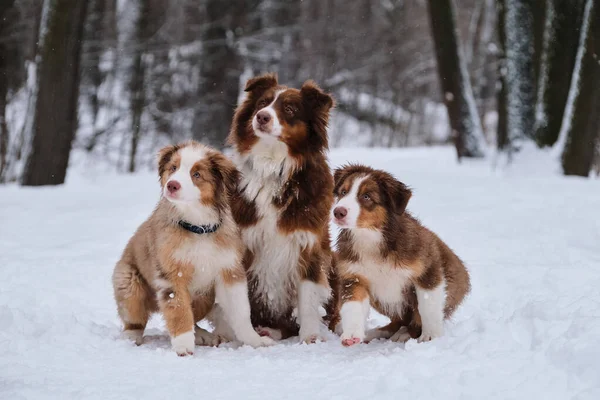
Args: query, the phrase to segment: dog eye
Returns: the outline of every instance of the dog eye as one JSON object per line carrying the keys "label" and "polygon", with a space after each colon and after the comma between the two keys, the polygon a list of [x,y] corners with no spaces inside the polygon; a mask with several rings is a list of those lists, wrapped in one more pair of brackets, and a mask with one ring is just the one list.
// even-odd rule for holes
{"label": "dog eye", "polygon": [[347,193],[347,191],[345,190],[341,190],[340,194],[342,195],[346,195]]}
{"label": "dog eye", "polygon": [[199,172],[195,172],[193,175],[194,178],[200,178],[200,174]]}
{"label": "dog eye", "polygon": [[287,114],[291,116],[293,116],[295,111],[294,110],[292,106],[287,105],[284,109],[286,113]]}
{"label": "dog eye", "polygon": [[363,199],[365,200],[369,200],[371,199],[368,193],[367,193],[363,195]]}
{"label": "dog eye", "polygon": [[173,173],[174,172],[177,170],[177,166],[176,165],[173,165],[173,167],[172,165],[170,169]]}
{"label": "dog eye", "polygon": [[267,100],[263,99],[259,101],[257,105],[258,105],[259,108],[264,108],[267,104],[266,105],[266,101]]}

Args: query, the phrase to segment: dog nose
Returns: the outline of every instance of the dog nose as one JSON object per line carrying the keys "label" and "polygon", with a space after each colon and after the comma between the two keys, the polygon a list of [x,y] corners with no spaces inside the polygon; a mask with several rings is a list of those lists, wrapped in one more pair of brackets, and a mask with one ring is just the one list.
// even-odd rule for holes
{"label": "dog nose", "polygon": [[336,219],[342,219],[346,217],[348,212],[348,210],[344,207],[336,207],[334,210],[334,215]]}
{"label": "dog nose", "polygon": [[260,125],[264,125],[270,122],[271,118],[271,116],[269,112],[265,111],[260,111],[256,116],[257,120]]}
{"label": "dog nose", "polygon": [[167,183],[167,188],[170,193],[174,193],[178,191],[181,187],[181,185],[178,181],[172,180]]}

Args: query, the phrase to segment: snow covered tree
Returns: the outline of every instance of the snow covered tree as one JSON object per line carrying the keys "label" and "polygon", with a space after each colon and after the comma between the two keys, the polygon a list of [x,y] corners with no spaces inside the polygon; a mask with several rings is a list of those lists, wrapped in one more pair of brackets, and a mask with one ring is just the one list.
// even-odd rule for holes
{"label": "snow covered tree", "polygon": [[[580,42],[567,105],[560,132],[561,138],[560,142],[564,142],[564,150],[562,154],[562,166],[565,175],[571,175],[588,176],[593,162],[595,150],[599,139],[600,113],[600,0],[586,0]],[[558,143],[559,147],[563,143]]]}
{"label": "snow covered tree", "polygon": [[64,183],[72,144],[77,127],[77,114],[79,87],[81,45],[87,4],[87,0],[45,0],[49,2],[47,6],[47,24],[40,51],[40,63],[38,73],[35,112],[32,129],[31,147],[22,181],[23,185],[33,186],[42,185],[54,185]]}
{"label": "snow covered tree", "polygon": [[534,24],[533,13],[536,1],[530,0],[497,0],[499,36],[503,53],[499,66],[500,86],[498,102],[498,109],[499,117],[497,139],[497,146],[500,151],[506,153],[510,158],[520,139],[528,137],[533,137],[534,133],[536,87],[535,82],[535,67]]}
{"label": "snow covered tree", "polygon": [[453,0],[428,0],[430,23],[435,49],[439,79],[455,143],[458,158],[467,157],[482,157],[484,153],[485,143],[480,119],[476,107],[472,89],[460,43],[457,34]]}
{"label": "snow covered tree", "polygon": [[541,61],[540,74],[538,81],[538,95],[536,109],[535,138],[539,146],[552,146],[558,138],[570,86],[573,69],[578,46],[584,2],[580,0],[546,0],[546,19],[544,39],[544,53]]}
{"label": "snow covered tree", "polygon": [[137,0],[138,12],[133,38],[134,47],[133,52],[133,64],[131,70],[129,83],[130,97],[131,129],[130,151],[129,155],[128,172],[135,172],[136,168],[136,159],[140,137],[142,130],[142,117],[144,113],[144,109],[147,104],[145,92],[145,81],[146,69],[144,61],[144,56],[147,45],[149,26],[150,0]]}
{"label": "snow covered tree", "polygon": [[195,139],[217,147],[223,147],[228,133],[229,127],[237,101],[240,89],[240,77],[244,67],[237,46],[237,39],[242,35],[250,4],[244,0],[235,0],[224,2],[220,0],[206,0],[205,4],[206,26],[202,36],[202,52],[198,90],[198,104],[194,114],[192,126],[192,134]]}

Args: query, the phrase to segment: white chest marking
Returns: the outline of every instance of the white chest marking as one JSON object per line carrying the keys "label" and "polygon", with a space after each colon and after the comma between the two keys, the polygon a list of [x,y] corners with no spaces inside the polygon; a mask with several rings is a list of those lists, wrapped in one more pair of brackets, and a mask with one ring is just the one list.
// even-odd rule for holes
{"label": "white chest marking", "polygon": [[349,264],[348,269],[349,272],[361,275],[368,279],[370,284],[369,289],[371,296],[390,312],[401,314],[404,301],[403,291],[411,282],[412,271],[408,269],[403,269],[391,264],[377,262],[376,260],[370,261],[361,261]]}
{"label": "white chest marking", "polygon": [[181,245],[173,254],[174,258],[178,261],[192,264],[194,268],[194,272],[189,287],[190,293],[206,292],[211,289],[214,284],[217,277],[222,270],[234,268],[239,261],[239,256],[237,252],[233,250],[225,250],[216,246],[208,235],[207,236],[190,239]]}
{"label": "white chest marking", "polygon": [[253,276],[254,291],[274,314],[282,313],[297,303],[298,262],[302,250],[314,246],[317,242],[317,236],[307,231],[297,231],[291,234],[284,234],[279,231],[277,224],[280,212],[272,205],[273,197],[279,195],[284,181],[294,167],[293,161],[289,158],[286,145],[280,142],[272,142],[262,139],[253,148],[250,155],[238,156],[237,162],[243,176],[241,184],[245,198],[255,204],[259,217],[258,223],[242,230],[242,237],[246,245],[254,253],[254,261],[250,272]]}

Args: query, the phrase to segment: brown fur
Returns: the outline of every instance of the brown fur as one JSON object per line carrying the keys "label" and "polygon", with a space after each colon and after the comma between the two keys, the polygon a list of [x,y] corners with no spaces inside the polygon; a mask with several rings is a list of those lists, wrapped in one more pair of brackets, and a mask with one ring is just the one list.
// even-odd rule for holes
{"label": "brown fur", "polygon": [[205,235],[201,238],[196,234],[183,229],[177,224],[181,218],[178,210],[167,200],[162,197],[153,213],[138,229],[130,240],[114,270],[113,279],[114,292],[119,314],[126,330],[143,330],[151,314],[160,311],[164,316],[169,334],[174,337],[194,329],[194,323],[204,319],[215,303],[214,283],[195,292],[190,292],[190,285],[197,268],[190,262],[181,261],[174,253],[193,246],[200,240],[208,240],[214,251],[231,252],[238,261],[221,271],[221,276],[225,284],[232,284],[245,278],[241,263],[243,247],[238,229],[231,215],[229,203],[237,181],[237,171],[231,161],[216,151],[194,142],[182,144],[166,147],[159,152],[158,168],[161,186],[165,185],[173,171],[179,166],[180,158],[178,151],[187,146],[197,146],[206,150],[209,156],[195,164],[190,173],[200,172],[200,178],[192,178],[195,185],[201,189],[201,203],[219,210],[223,222],[216,232]]}
{"label": "brown fur", "polygon": [[[246,85],[247,98],[236,110],[228,140],[240,156],[248,155],[259,140],[252,128],[252,120],[258,111],[272,102],[277,91],[283,91],[273,105],[282,127],[282,136],[278,139],[287,146],[289,161],[293,166],[287,174],[281,177],[280,191],[272,194],[271,205],[279,211],[276,227],[279,235],[292,235],[297,232],[310,232],[318,237],[315,245],[302,251],[297,264],[297,270],[301,280],[308,280],[333,289],[331,300],[327,306],[327,321],[337,321],[338,283],[335,271],[331,268],[332,258],[328,225],[330,208],[333,202],[333,181],[325,154],[328,148],[327,127],[329,112],[334,102],[332,97],[324,92],[312,81],[308,81],[299,90],[279,85],[275,74],[267,74],[249,80]],[[291,316],[292,304],[284,314],[274,315],[267,304],[262,303],[253,283],[263,277],[250,274],[250,294],[253,324],[278,329],[293,335],[298,334],[298,327]],[[260,221],[263,210],[258,210],[255,202],[245,196],[246,188],[240,187],[238,193],[234,196],[233,215],[242,230],[250,230]],[[245,259],[245,268],[251,271],[255,256],[248,250]]]}
{"label": "brown fur", "polygon": [[[439,285],[444,278],[446,282],[446,302],[444,312],[445,318],[449,318],[464,299],[470,289],[470,281],[468,273],[462,262],[450,248],[435,234],[426,228],[405,209],[412,194],[409,188],[386,172],[361,165],[349,165],[335,170],[335,194],[339,199],[349,192],[355,179],[364,177],[358,192],[360,211],[357,222],[358,227],[371,229],[382,234],[378,246],[366,246],[356,242],[350,229],[343,229],[337,240],[339,266],[343,281],[342,301],[362,300],[367,292],[372,306],[378,311],[391,319],[391,324],[379,330],[396,331],[405,325],[412,337],[418,337],[421,333],[421,324],[415,287],[431,290]],[[358,275],[348,271],[350,264],[367,261],[369,265],[377,265],[405,270],[410,273],[409,285],[403,287],[399,284],[399,299],[403,304],[402,313],[393,312],[378,302],[377,293],[372,293],[368,276]]]}

